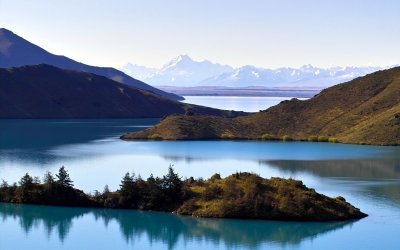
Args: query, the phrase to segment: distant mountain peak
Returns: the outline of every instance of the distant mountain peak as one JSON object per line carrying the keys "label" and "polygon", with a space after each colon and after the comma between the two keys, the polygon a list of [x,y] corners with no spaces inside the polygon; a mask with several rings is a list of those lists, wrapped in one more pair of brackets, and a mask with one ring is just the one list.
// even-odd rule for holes
{"label": "distant mountain peak", "polygon": [[193,61],[193,59],[187,54],[182,54],[177,57],[175,58],[180,61],[184,60],[188,60]]}
{"label": "distant mountain peak", "polygon": [[190,57],[186,54],[182,54],[174,58],[163,66],[161,70],[161,71],[170,69],[171,68],[175,67],[179,65],[181,65],[192,64],[196,62]]}

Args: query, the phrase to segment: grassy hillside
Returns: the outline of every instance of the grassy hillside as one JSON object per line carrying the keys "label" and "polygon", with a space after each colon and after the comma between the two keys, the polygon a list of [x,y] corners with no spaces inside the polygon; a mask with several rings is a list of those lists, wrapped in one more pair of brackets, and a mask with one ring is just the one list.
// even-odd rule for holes
{"label": "grassy hillside", "polygon": [[181,103],[150,92],[116,82],[104,77],[89,73],[66,70],[43,64],[34,66],[26,66],[18,68],[0,69],[0,118],[128,118],[145,117],[158,118],[175,113],[182,114],[188,113],[193,114],[223,115],[230,116],[238,113]]}
{"label": "grassy hillside", "polygon": [[150,129],[136,133],[128,133],[121,138],[126,139],[136,139],[157,138],[169,140],[198,139],[261,139],[268,140],[273,139],[326,141],[361,144],[394,145],[400,144],[400,67],[377,72],[324,90],[319,94],[309,100],[303,101],[295,99],[283,102],[266,110],[247,116],[235,118],[226,118],[206,116],[171,116],[165,119],[161,123]]}

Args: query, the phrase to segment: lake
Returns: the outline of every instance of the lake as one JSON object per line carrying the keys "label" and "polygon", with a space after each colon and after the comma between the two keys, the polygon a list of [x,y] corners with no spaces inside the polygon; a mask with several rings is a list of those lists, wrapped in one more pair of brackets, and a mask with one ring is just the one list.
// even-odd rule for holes
{"label": "lake", "polygon": [[67,168],[76,187],[88,192],[102,190],[105,184],[109,184],[111,190],[117,189],[123,175],[128,171],[146,178],[152,173],[157,176],[165,174],[169,165],[173,164],[177,172],[184,177],[190,176],[207,178],[218,171],[223,177],[240,170],[257,173],[264,177],[279,176],[300,179],[307,185],[326,195],[343,197],[370,216],[359,221],[343,222],[313,223],[218,219],[200,219],[163,213],[118,210],[51,207],[41,206],[0,204],[0,249],[217,249],[396,249],[400,244],[398,235],[400,222],[400,147],[387,147],[298,142],[205,141],[171,142],[151,141],[128,142],[119,140],[118,136],[125,132],[143,129],[156,123],[157,119],[136,119],[94,120],[0,120],[0,178],[12,182],[17,181],[26,172],[41,177],[48,169],[54,173],[63,165]]}
{"label": "lake", "polygon": [[[253,112],[257,112],[261,110],[264,110],[270,107],[278,104],[282,101],[292,99],[291,97],[259,97],[237,96],[184,96],[185,100],[182,102],[188,103],[211,107],[221,109],[240,111]],[[296,98],[301,100],[305,100],[309,98]]]}

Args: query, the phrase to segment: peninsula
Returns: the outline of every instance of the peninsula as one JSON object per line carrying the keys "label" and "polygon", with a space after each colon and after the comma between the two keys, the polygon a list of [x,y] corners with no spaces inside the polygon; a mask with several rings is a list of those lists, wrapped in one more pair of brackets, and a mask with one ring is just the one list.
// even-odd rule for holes
{"label": "peninsula", "polygon": [[124,134],[121,138],[125,140],[150,139],[171,140],[235,139],[250,140],[292,140],[325,141],[358,144],[389,145],[400,145],[400,67],[376,72],[326,89],[309,100],[303,101],[296,99],[284,101],[277,105],[265,110],[245,116],[230,118],[206,115],[171,115],[153,127],[139,132]]}

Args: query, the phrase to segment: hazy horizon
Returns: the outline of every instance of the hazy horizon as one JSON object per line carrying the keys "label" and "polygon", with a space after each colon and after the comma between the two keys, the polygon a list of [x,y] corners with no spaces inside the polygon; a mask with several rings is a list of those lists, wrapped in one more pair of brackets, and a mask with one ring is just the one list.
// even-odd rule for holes
{"label": "hazy horizon", "polygon": [[73,0],[66,2],[50,3],[44,0],[30,2],[18,0],[12,1],[0,0],[0,26],[8,29],[52,53],[64,55],[84,63],[101,66],[120,67],[128,63],[158,68],[179,54],[189,54],[195,61],[206,60],[235,67],[246,65],[268,68],[292,67],[297,68],[308,64],[324,68],[335,66],[390,66],[400,63],[400,51],[396,48],[400,41],[399,16],[397,12],[400,3],[396,1],[363,1],[361,6],[359,1],[352,0],[348,1],[323,2],[311,0],[298,2],[287,1],[248,1],[244,2],[231,0],[191,2],[171,1],[98,1],[94,2]]}

